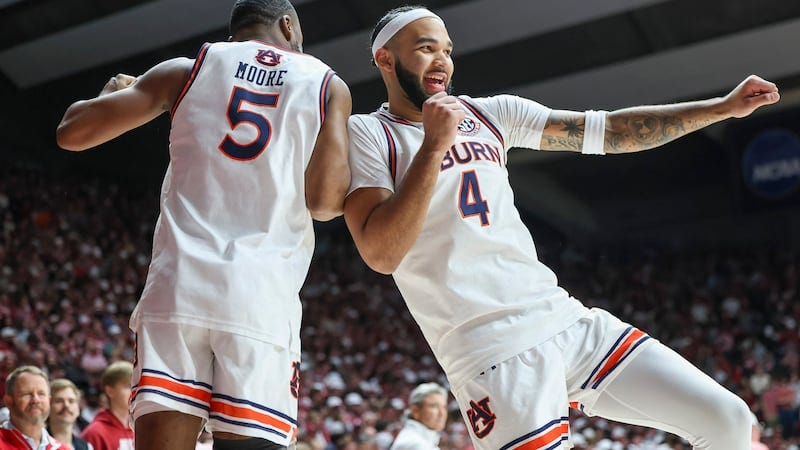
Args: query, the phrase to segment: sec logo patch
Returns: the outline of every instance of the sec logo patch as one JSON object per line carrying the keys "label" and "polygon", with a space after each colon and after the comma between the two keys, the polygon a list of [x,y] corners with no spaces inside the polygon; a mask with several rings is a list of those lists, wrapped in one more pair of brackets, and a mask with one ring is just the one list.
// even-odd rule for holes
{"label": "sec logo patch", "polygon": [[475,135],[479,131],[480,125],[479,123],[475,121],[471,118],[467,117],[458,125],[458,135]]}

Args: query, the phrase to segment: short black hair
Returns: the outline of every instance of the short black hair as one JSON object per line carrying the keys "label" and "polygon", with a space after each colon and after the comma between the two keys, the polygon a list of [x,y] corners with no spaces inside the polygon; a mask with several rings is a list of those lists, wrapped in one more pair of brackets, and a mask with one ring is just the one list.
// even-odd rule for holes
{"label": "short black hair", "polygon": [[292,15],[296,15],[296,11],[289,0],[236,0],[232,9],[229,25],[229,32],[231,36],[235,35],[241,30],[250,26],[258,24],[271,25],[281,17],[288,14]]}

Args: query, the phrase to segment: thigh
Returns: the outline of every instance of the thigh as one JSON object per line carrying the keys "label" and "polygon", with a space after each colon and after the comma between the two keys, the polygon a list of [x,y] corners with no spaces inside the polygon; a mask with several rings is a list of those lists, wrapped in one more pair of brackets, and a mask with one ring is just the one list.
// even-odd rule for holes
{"label": "thigh", "polygon": [[556,344],[551,340],[488,369],[478,376],[453,390],[476,450],[487,450],[527,448],[569,448],[569,431],[567,397],[564,368],[561,352]]}
{"label": "thigh", "polygon": [[212,368],[213,355],[209,346],[207,329],[181,324],[162,322],[145,322],[136,331],[136,356],[132,381],[131,415],[135,425],[138,418],[144,415],[165,411],[173,411],[207,419],[211,398]]}
{"label": "thigh", "polygon": [[744,402],[665,345],[655,342],[636,356],[624,370],[602,390],[598,399],[591,407],[584,408],[587,414],[600,416],[617,421],[661,429],[681,436],[698,449],[749,450],[751,423],[750,411]]}
{"label": "thigh", "polygon": [[209,428],[216,433],[224,432],[245,436],[267,439],[285,447],[296,440],[300,355],[282,347],[246,336],[224,332],[213,332],[211,342],[215,357],[214,364],[213,392],[209,416]]}
{"label": "thigh", "polygon": [[615,379],[636,356],[656,341],[634,326],[620,320],[603,309],[592,308],[589,315],[585,317],[556,337],[556,342],[563,350],[567,368],[567,383],[568,395],[572,406],[578,409],[590,408],[604,389]]}

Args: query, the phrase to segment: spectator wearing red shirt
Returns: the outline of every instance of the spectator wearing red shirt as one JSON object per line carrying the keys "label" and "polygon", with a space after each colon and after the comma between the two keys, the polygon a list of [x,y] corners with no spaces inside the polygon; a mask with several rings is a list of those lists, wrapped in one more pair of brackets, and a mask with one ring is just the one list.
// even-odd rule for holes
{"label": "spectator wearing red shirt", "polygon": [[103,373],[101,381],[104,392],[108,399],[109,408],[101,410],[83,432],[81,437],[92,445],[95,450],[134,450],[134,433],[129,424],[129,416],[128,403],[131,392],[132,364],[126,361],[118,361],[110,365]]}
{"label": "spectator wearing red shirt", "polygon": [[33,366],[21,366],[10,373],[6,380],[4,401],[9,410],[9,420],[0,425],[0,449],[7,450],[68,450],[66,446],[50,436],[45,427],[46,420],[50,411],[50,393],[47,375],[40,368]]}

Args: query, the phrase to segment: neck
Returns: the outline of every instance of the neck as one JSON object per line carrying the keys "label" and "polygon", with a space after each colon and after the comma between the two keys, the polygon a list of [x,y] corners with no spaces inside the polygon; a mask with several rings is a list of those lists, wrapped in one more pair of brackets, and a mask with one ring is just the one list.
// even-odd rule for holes
{"label": "neck", "polygon": [[268,27],[260,25],[253,25],[253,26],[242,29],[231,38],[231,40],[240,42],[243,41],[255,40],[282,47],[290,47],[281,34]]}
{"label": "neck", "polygon": [[129,410],[127,405],[121,405],[123,406],[116,405],[112,405],[109,409],[114,416],[127,428],[129,427]]}
{"label": "neck", "polygon": [[19,423],[12,418],[11,417],[10,421],[14,427],[24,435],[34,440],[37,444],[41,443],[43,434],[43,427],[41,424]]}
{"label": "neck", "polygon": [[390,113],[414,122],[421,122],[423,117],[422,111],[416,108],[406,96],[402,89],[397,88],[393,89],[388,89],[389,107],[388,109]]}
{"label": "neck", "polygon": [[71,447],[72,438],[73,424],[68,423],[64,422],[50,422],[49,432],[55,439],[62,443]]}
{"label": "neck", "polygon": [[395,101],[389,100],[389,104],[388,111],[392,114],[406,119],[413,122],[422,122],[423,118],[422,112],[409,103],[407,99],[403,98],[404,102],[400,101]]}

